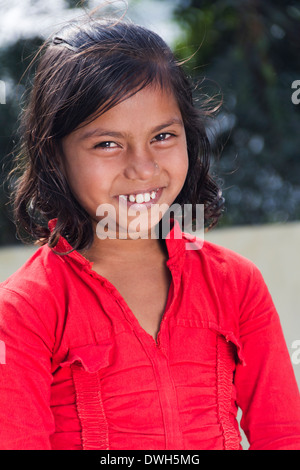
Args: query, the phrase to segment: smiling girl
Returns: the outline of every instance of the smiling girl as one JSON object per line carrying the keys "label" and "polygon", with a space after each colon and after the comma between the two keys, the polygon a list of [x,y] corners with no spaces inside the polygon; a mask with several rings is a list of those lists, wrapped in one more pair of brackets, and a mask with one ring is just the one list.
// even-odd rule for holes
{"label": "smiling girl", "polygon": [[[160,37],[147,29],[125,22],[91,20],[68,24],[45,45],[28,105],[23,117],[22,173],[17,183],[14,202],[16,225],[42,245],[27,263],[0,286],[0,339],[6,347],[6,363],[0,366],[0,448],[5,449],[177,449],[240,449],[241,438],[236,418],[238,406],[243,410],[242,425],[252,449],[300,449],[299,394],[277,313],[261,274],[251,262],[228,250],[199,239],[194,243],[198,249],[190,249],[191,239],[173,218],[168,237],[150,237],[153,229],[160,230],[164,212],[155,224],[150,210],[175,204],[205,205],[205,225],[214,226],[222,211],[223,201],[219,188],[209,173],[210,148],[205,129],[205,112],[195,108],[190,83],[168,47]],[[112,207],[116,216],[115,237],[98,238],[97,227],[103,216],[99,215],[99,208]],[[121,212],[132,222],[132,209],[143,210],[146,217],[139,227],[141,237],[131,238]]]}

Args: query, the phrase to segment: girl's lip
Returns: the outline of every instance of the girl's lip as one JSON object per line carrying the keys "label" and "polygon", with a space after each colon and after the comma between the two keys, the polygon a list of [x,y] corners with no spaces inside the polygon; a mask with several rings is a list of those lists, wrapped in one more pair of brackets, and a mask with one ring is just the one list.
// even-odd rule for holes
{"label": "girl's lip", "polygon": [[[158,202],[161,196],[162,192],[164,188],[162,187],[160,188],[155,188],[148,191],[140,191],[140,193],[153,192],[151,191],[156,191],[156,194],[154,199],[150,199],[150,201],[141,203],[134,202],[130,202],[128,197],[126,201],[125,199],[118,196],[117,197],[119,200],[119,202],[127,205],[127,207],[131,207],[136,210],[143,208],[149,209],[153,204],[159,203]],[[135,195],[139,193],[139,192],[136,193],[131,193]]]}
{"label": "girl's lip", "polygon": [[[131,195],[135,195],[140,194],[150,193],[154,191],[157,191],[158,189],[162,189],[162,187],[155,186],[150,188],[137,190],[135,192],[127,193],[123,193],[121,194],[127,196]],[[120,194],[115,197],[119,197],[122,195]]]}

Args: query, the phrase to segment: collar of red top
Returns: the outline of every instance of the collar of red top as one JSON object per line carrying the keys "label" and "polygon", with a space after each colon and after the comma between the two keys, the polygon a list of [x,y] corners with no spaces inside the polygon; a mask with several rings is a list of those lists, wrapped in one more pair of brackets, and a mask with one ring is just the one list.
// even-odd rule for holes
{"label": "collar of red top", "polygon": [[[168,252],[169,258],[167,262],[167,266],[175,264],[182,266],[184,261],[186,249],[186,244],[191,237],[189,234],[182,232],[180,225],[176,219],[170,219],[170,231],[165,239],[166,245]],[[93,263],[88,260],[82,255],[77,251],[72,248],[72,247],[64,237],[60,236],[59,240],[54,249],[55,252],[59,253],[63,253],[70,252],[67,256],[69,256],[75,261],[84,267],[88,265],[88,266],[92,267]],[[53,219],[48,222],[49,229],[52,233],[56,225],[58,219]]]}

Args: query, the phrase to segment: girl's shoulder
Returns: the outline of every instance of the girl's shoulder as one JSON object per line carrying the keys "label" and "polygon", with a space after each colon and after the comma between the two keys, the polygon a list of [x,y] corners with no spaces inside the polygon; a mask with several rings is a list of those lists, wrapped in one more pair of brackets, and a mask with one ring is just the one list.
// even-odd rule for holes
{"label": "girl's shoulder", "polygon": [[46,307],[49,312],[52,305],[52,311],[55,311],[62,295],[62,289],[65,284],[67,279],[65,267],[67,260],[62,256],[55,254],[46,244],[37,249],[29,259],[16,271],[4,281],[0,285],[0,306],[3,302],[15,305],[17,309],[26,308],[33,308],[37,311],[42,311]]}
{"label": "girl's shoulder", "polygon": [[42,286],[46,283],[51,282],[51,273],[58,267],[59,263],[57,265],[57,258],[47,244],[37,248],[24,264],[5,280],[0,283],[0,288],[8,289],[12,290],[17,289],[21,291],[27,291],[31,289],[31,287],[39,285]]}
{"label": "girl's shoulder", "polygon": [[54,345],[55,332],[60,324],[61,310],[59,303],[61,302],[61,291],[58,287],[62,279],[59,267],[62,261],[55,255],[46,244],[36,250],[36,252],[13,274],[0,284],[0,335],[9,347],[9,338],[27,337],[29,335],[35,335],[36,339],[41,338],[50,350]]}
{"label": "girl's shoulder", "polygon": [[224,276],[230,275],[232,276],[236,275],[241,276],[252,276],[261,272],[253,261],[229,248],[217,244],[207,240],[205,238],[195,237],[187,233],[183,233],[183,237],[185,241],[185,249],[187,253],[187,259],[191,258],[191,262],[204,266],[211,270]]}
{"label": "girl's shoulder", "polygon": [[[230,249],[199,238],[193,239],[189,236],[183,236],[187,239],[186,246],[185,264],[186,272],[190,272],[190,276],[194,279],[198,279],[201,286],[207,288],[207,295],[212,295],[218,298],[218,302],[222,303],[224,307],[230,306],[234,303],[240,307],[247,304],[253,306],[256,302],[267,303],[270,307],[273,303],[269,288],[259,267],[253,261],[238,253]],[[197,245],[199,249],[188,249],[191,242],[195,248]]]}

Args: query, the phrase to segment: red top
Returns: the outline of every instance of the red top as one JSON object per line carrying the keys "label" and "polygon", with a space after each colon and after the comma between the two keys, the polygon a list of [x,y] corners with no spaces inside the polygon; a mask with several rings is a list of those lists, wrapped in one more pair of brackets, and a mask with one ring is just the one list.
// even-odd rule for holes
{"label": "red top", "polygon": [[[143,330],[120,294],[110,282],[92,270],[92,264],[77,252],[64,256],[57,255],[46,245],[38,249],[25,265],[0,286],[0,343],[6,350],[0,365],[0,449],[160,449],[187,450],[239,449],[241,440],[236,419],[237,406],[242,409],[243,417],[241,423],[250,443],[250,449],[300,449],[300,416],[299,393],[278,316],[260,272],[251,262],[227,249],[198,240],[199,250],[186,249],[191,243],[190,237],[184,234],[182,239],[166,239],[169,257],[167,264],[173,277],[157,342]],[[65,251],[71,248],[62,237],[55,250]],[[181,233],[176,223],[170,234]]]}

